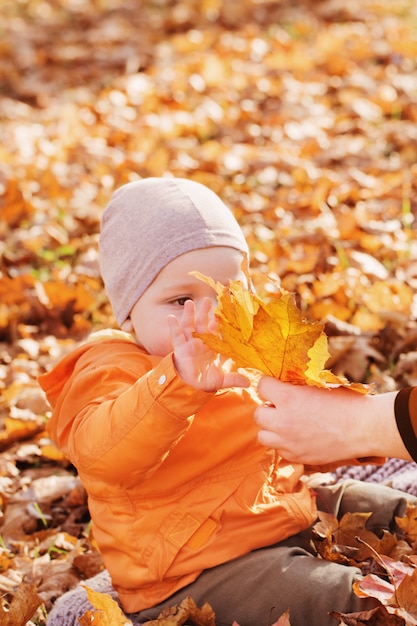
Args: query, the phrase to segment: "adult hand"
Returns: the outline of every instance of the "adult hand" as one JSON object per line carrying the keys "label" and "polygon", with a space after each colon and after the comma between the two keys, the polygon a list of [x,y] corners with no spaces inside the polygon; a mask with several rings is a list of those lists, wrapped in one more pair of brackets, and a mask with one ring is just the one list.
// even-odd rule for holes
{"label": "adult hand", "polygon": [[402,442],[396,426],[393,406],[396,392],[385,393],[378,395],[365,395],[343,387],[332,389],[294,385],[269,377],[262,377],[258,385],[258,392],[267,402],[255,410],[254,418],[260,429],[258,435],[259,440],[263,445],[277,449],[283,457],[291,461],[314,465],[330,463],[342,460],[375,456],[394,456],[405,459],[410,458]]}

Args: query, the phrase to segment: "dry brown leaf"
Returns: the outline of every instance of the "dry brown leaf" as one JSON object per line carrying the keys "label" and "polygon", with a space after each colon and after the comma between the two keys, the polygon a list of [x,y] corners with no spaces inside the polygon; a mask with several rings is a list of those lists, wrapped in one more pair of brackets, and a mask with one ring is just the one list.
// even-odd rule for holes
{"label": "dry brown leaf", "polygon": [[384,567],[389,579],[387,580],[373,574],[369,574],[355,582],[353,586],[354,592],[360,597],[372,597],[378,599],[387,609],[389,613],[394,614],[402,619],[404,618],[406,624],[413,624],[417,623],[417,570],[412,566],[400,561],[395,561],[381,554],[379,561]]}
{"label": "dry brown leaf", "polygon": [[73,566],[76,570],[81,575],[84,580],[92,577],[99,573],[103,568],[103,562],[101,554],[97,550],[93,550],[86,554],[75,555],[72,561]]}
{"label": "dry brown leaf", "polygon": [[61,558],[52,560],[42,557],[34,560],[32,574],[37,583],[37,588],[38,592],[46,603],[53,599],[59,597],[72,588],[79,582],[79,578],[71,564],[67,558],[63,559]]}
{"label": "dry brown leaf", "polygon": [[409,504],[406,511],[405,516],[401,517],[396,517],[395,521],[399,528],[404,534],[408,540],[413,543],[417,541],[417,506]]}
{"label": "dry brown leaf", "polygon": [[336,619],[342,620],[338,623],[348,626],[406,626],[406,622],[404,618],[391,613],[383,606],[379,606],[368,611],[366,611],[348,614],[335,612],[333,611],[329,614]]}
{"label": "dry brown leaf", "polygon": [[210,605],[206,603],[199,609],[192,597],[188,596],[178,606],[168,607],[161,612],[157,619],[147,622],[147,626],[181,626],[186,623],[195,626],[216,626],[215,621],[215,615]]}
{"label": "dry brown leaf", "polygon": [[396,599],[399,606],[402,609],[417,622],[417,570],[415,568],[411,575],[406,575],[396,590]]}
{"label": "dry brown leaf", "polygon": [[359,566],[367,559],[376,559],[378,564],[382,564],[383,557],[379,557],[383,549],[394,550],[396,543],[395,536],[385,532],[380,538],[374,533],[366,528],[366,524],[372,513],[346,513],[340,520],[332,514],[320,510],[318,514],[319,520],[313,527],[313,538],[314,544],[321,557],[334,562]]}
{"label": "dry brown leaf", "polygon": [[11,601],[8,611],[4,611],[0,603],[0,622],[2,626],[24,626],[31,618],[35,613],[37,609],[42,603],[42,599],[38,596],[35,584],[30,583],[23,581],[19,586]]}
{"label": "dry brown leaf", "polygon": [[395,602],[395,588],[392,583],[374,574],[368,574],[363,579],[355,581],[353,585],[353,589],[356,595],[360,597],[373,597],[379,600],[382,604],[387,605]]}

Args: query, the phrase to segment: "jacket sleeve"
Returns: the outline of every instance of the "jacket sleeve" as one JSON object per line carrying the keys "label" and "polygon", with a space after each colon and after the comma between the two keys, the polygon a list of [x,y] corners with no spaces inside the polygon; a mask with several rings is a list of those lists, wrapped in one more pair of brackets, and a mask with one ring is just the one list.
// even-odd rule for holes
{"label": "jacket sleeve", "polygon": [[408,387],[399,391],[395,398],[394,408],[396,421],[399,432],[405,446],[413,460],[417,462],[417,387]]}
{"label": "jacket sleeve", "polygon": [[171,354],[164,358],[149,371],[139,376],[122,362],[117,366],[103,363],[74,372],[62,393],[59,404],[52,419],[55,423],[53,437],[58,445],[68,456],[80,473],[87,471],[90,479],[101,478],[116,483],[129,477],[133,484],[153,473],[161,464],[191,425],[196,412],[212,398],[213,394],[200,391],[188,386],[181,380],[176,372]]}

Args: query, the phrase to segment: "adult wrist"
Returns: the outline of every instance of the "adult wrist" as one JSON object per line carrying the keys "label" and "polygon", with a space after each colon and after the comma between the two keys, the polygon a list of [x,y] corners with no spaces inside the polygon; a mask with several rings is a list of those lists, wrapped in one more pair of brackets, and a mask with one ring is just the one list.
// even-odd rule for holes
{"label": "adult wrist", "polygon": [[417,387],[406,387],[398,392],[395,398],[394,407],[395,418],[398,430],[404,445],[413,460],[417,462]]}

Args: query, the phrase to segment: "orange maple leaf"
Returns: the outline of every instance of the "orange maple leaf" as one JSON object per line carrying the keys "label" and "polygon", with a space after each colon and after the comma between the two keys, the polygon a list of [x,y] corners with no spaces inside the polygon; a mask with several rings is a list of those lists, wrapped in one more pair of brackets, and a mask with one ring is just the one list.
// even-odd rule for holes
{"label": "orange maple leaf", "polygon": [[316,322],[310,322],[303,318],[297,306],[294,294],[281,289],[267,303],[254,293],[245,288],[241,281],[232,281],[226,286],[197,272],[191,274],[210,285],[216,291],[218,304],[215,313],[218,323],[218,334],[202,333],[194,333],[208,346],[216,352],[233,359],[237,366],[257,370],[263,373],[294,384],[304,384],[321,387],[338,386],[345,386],[364,393],[369,391],[365,385],[350,382],[344,377],[337,376],[323,367],[330,356],[323,324]]}

